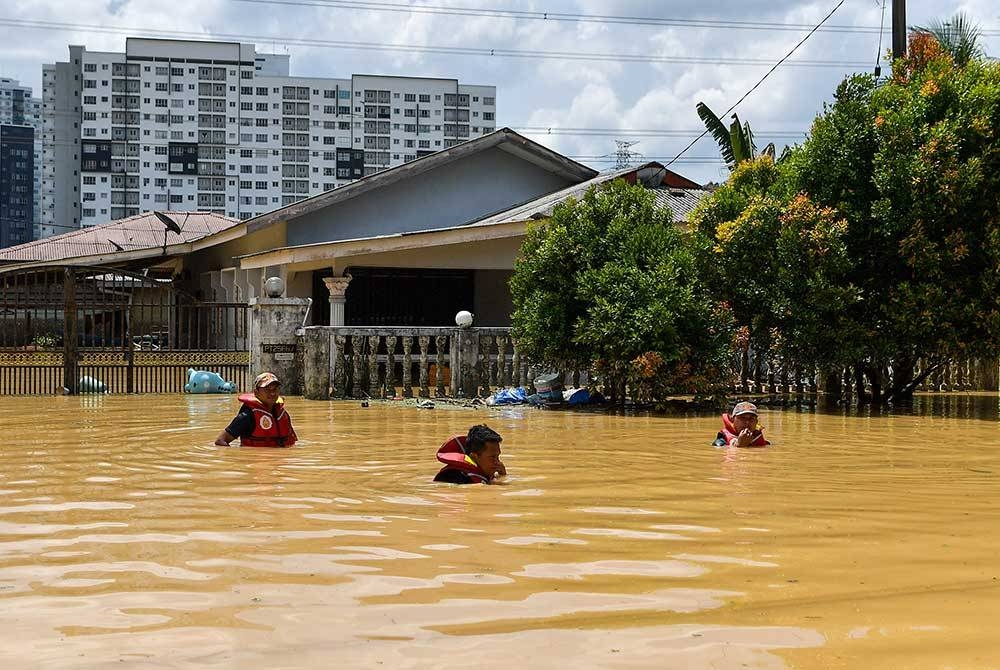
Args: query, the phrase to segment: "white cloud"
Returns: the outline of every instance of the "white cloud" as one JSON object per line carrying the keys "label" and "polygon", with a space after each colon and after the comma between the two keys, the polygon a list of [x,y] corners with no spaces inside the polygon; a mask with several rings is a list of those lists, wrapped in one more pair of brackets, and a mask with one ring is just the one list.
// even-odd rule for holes
{"label": "white cloud", "polygon": [[[760,79],[768,66],[620,62],[497,57],[298,46],[282,39],[304,38],[347,42],[555,52],[778,59],[806,34],[804,30],[772,31],[564,21],[354,10],[223,0],[7,0],[3,17],[86,25],[127,26],[151,30],[268,36],[256,41],[259,50],[291,54],[292,75],[346,77],[353,73],[402,74],[459,78],[464,83],[497,85],[498,126],[547,126],[634,129],[701,130],[694,104],[701,99],[720,114]],[[658,0],[437,0],[430,5],[663,18],[814,24],[836,4],[836,0],[702,0],[697,3],[666,3]],[[758,139],[769,142],[766,131],[803,132],[850,68],[809,68],[780,67],[736,111],[757,130]],[[126,36],[87,30],[39,30],[6,27],[0,72],[34,87],[40,96],[41,64],[68,58],[68,44],[83,44],[92,50],[123,51]],[[994,0],[909,0],[907,19],[912,26],[964,11],[983,27],[996,33],[983,38],[988,52],[1000,56],[1000,18]],[[874,63],[878,48],[878,34],[817,32],[793,58]],[[615,137],[532,135],[553,149],[575,155],[602,155],[614,152]],[[881,18],[881,3],[874,0],[846,1],[828,23],[843,26],[877,26]],[[687,138],[643,137],[635,148],[650,157],[672,156],[691,140]],[[718,165],[681,162],[676,169],[698,180],[719,179]],[[714,144],[707,138],[691,150],[691,156],[716,155]],[[891,12],[887,11],[883,51],[892,43],[888,30]]]}

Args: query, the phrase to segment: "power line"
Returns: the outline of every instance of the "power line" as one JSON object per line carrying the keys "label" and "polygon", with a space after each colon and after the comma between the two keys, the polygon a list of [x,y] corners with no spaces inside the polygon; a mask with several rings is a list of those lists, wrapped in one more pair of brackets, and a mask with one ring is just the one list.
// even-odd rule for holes
{"label": "power line", "polygon": [[[754,66],[771,64],[772,60],[761,58],[736,58],[681,56],[655,56],[644,54],[625,54],[523,50],[477,47],[404,45],[324,40],[318,39],[208,32],[200,33],[185,31],[158,30],[130,27],[56,22],[26,19],[0,18],[0,25],[21,28],[66,31],[87,31],[95,33],[118,34],[152,37],[168,37],[176,39],[199,39],[212,38],[248,42],[280,42],[301,46],[376,51],[510,58],[522,58],[579,61],[666,63],[673,64],[737,65]],[[800,60],[790,61],[786,65],[800,67],[867,68],[869,64],[861,61]]]}
{"label": "power line", "polygon": [[[237,2],[271,5],[318,7],[334,9],[353,9],[397,13],[502,18],[551,22],[571,22],[692,28],[713,28],[767,31],[797,31],[811,29],[811,24],[751,21],[676,18],[531,11],[453,6],[452,7],[357,0],[233,0]],[[875,34],[883,31],[879,26],[869,26],[828,25],[821,28],[822,32]],[[986,35],[1000,34],[1000,30],[985,30],[980,33]]]}
{"label": "power line", "polygon": [[[845,0],[839,0],[832,10],[783,57],[776,63],[742,96],[728,109],[722,114],[723,118],[731,112],[756,89],[803,44],[842,6]],[[673,159],[665,164],[668,166],[677,160],[687,151],[710,131],[706,128],[704,132],[678,153]]]}
{"label": "power line", "polygon": [[[561,135],[570,136],[587,136],[602,137],[607,136],[662,137],[666,138],[679,137],[705,136],[704,130],[695,129],[684,130],[680,129],[648,129],[614,128],[555,127],[535,126],[523,126],[511,125],[510,129],[527,134],[539,134],[557,136]],[[755,135],[796,139],[804,137],[807,133],[803,130],[755,130]]]}

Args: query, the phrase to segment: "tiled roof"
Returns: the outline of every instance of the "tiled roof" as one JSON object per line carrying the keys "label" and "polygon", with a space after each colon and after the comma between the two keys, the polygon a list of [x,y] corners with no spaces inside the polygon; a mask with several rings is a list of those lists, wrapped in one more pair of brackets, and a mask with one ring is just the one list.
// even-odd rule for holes
{"label": "tiled roof", "polygon": [[661,207],[666,206],[670,208],[675,223],[689,223],[689,217],[694,208],[705,198],[710,195],[710,191],[699,189],[680,189],[672,187],[661,186],[653,189],[656,204]]}
{"label": "tiled roof", "polygon": [[55,262],[69,259],[101,257],[103,262],[113,262],[115,256],[127,252],[138,252],[161,249],[175,245],[190,243],[240,224],[240,221],[217,214],[202,212],[165,212],[179,227],[179,232],[168,229],[152,211],[104,224],[85,228],[0,250],[0,265],[18,263]]}

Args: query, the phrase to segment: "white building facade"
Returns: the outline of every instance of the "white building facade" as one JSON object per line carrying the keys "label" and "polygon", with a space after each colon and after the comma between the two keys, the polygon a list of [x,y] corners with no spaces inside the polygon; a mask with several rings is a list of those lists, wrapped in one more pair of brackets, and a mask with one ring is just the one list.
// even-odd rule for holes
{"label": "white building facade", "polygon": [[453,79],[360,75],[344,79],[290,77],[288,55],[259,54],[250,44],[127,38],[125,53],[91,52],[80,46],[70,46],[70,61],[43,67],[43,165],[42,236],[61,233],[71,228],[98,224],[152,210],[207,210],[242,220],[250,218],[495,130],[495,87],[463,85]]}
{"label": "white building facade", "polygon": [[33,167],[33,237],[38,237],[39,231],[41,205],[42,149],[42,99],[32,97],[32,89],[11,78],[0,77],[0,125],[31,126],[34,130]]}

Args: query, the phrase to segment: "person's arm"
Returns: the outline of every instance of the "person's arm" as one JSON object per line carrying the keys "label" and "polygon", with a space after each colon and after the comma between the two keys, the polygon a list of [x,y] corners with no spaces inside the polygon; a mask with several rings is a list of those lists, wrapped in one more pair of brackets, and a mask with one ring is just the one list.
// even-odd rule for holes
{"label": "person's arm", "polygon": [[214,444],[217,446],[229,446],[232,441],[236,439],[236,436],[232,435],[227,430],[223,430],[216,439]]}
{"label": "person's arm", "polygon": [[229,446],[232,441],[239,437],[252,434],[254,426],[254,419],[251,411],[241,410],[226,429],[222,431],[216,439],[214,444],[218,446]]}

